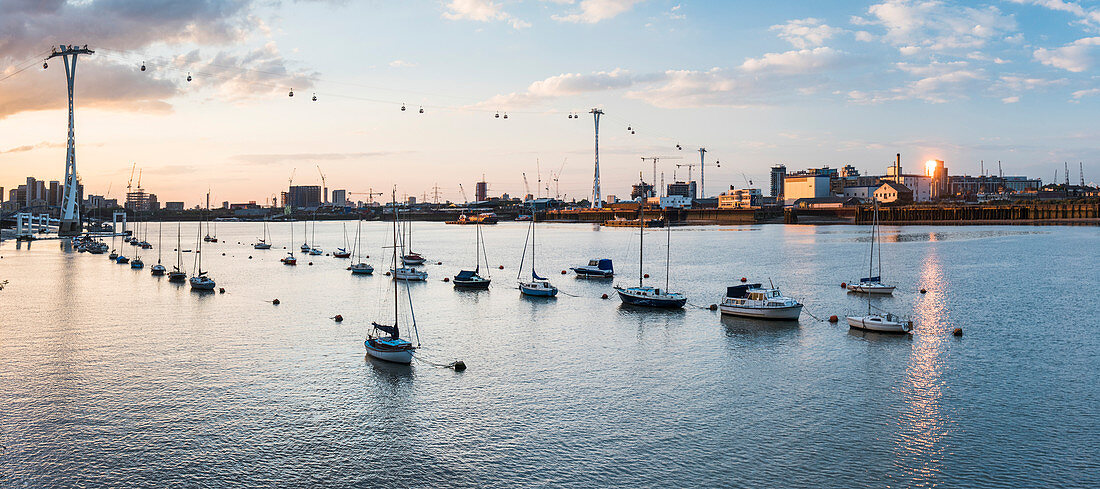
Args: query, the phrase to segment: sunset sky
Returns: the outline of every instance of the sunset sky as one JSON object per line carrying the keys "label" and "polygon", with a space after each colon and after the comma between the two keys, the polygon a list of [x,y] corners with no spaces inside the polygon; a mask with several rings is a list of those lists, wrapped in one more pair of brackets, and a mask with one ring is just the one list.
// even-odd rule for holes
{"label": "sunset sky", "polygon": [[[141,185],[164,201],[183,200],[194,206],[211,187],[214,201],[263,201],[285,188],[293,170],[295,184],[320,185],[317,164],[326,172],[329,188],[361,192],[398,186],[401,193],[419,196],[438,184],[443,198],[462,201],[458,183],[472,196],[474,184],[484,173],[493,193],[523,194],[523,171],[535,186],[537,160],[546,186],[549,172],[564,168],[558,186],[568,199],[590,196],[592,172],[592,107],[602,107],[601,164],[604,194],[627,195],[640,170],[652,175],[640,156],[683,156],[683,163],[697,163],[699,145],[710,149],[706,188],[711,195],[731,185],[767,188],[767,167],[780,162],[792,169],[849,164],[880,175],[898,151],[908,172],[921,172],[928,158],[944,159],[951,173],[978,174],[980,159],[994,170],[999,159],[1006,174],[1024,174],[1050,181],[1067,160],[1076,184],[1078,162],[1084,162],[1086,181],[1096,181],[1100,156],[1100,3],[1056,0],[956,1],[797,1],[769,2],[630,0],[278,1],[0,0],[0,186],[11,188],[30,174],[46,180],[63,180],[66,119],[64,70],[59,58],[43,71],[42,60],[57,43],[87,45],[98,52],[79,61],[77,76],[77,166],[89,193],[122,197],[132,163],[143,169]],[[687,175],[672,159],[661,162],[666,181]]]}

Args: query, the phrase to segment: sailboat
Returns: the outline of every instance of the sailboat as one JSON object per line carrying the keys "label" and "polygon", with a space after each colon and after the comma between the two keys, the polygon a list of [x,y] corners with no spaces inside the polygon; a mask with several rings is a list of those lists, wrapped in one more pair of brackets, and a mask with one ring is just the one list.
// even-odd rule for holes
{"label": "sailboat", "polygon": [[268,220],[266,216],[263,221],[263,238],[258,239],[258,242],[254,244],[254,249],[266,250],[271,248],[271,244],[269,242],[270,238],[268,224]]}
{"label": "sailboat", "polygon": [[[394,280],[394,321],[392,325],[384,325],[377,322],[372,322],[373,329],[364,342],[365,348],[368,355],[374,358],[386,361],[403,364],[410,364],[412,360],[416,349],[420,346],[411,294],[406,283],[406,291],[409,303],[409,311],[411,319],[411,323],[417,342],[415,346],[409,341],[401,338],[399,324],[399,294],[398,283]],[[392,266],[394,270],[398,269],[398,255],[399,251],[397,243],[398,230],[398,219],[397,210],[395,204],[394,209],[393,260]],[[396,204],[396,192],[394,192],[393,199]]]}
{"label": "sailboat", "polygon": [[626,288],[619,286],[614,287],[623,303],[631,305],[664,308],[682,308],[686,303],[686,298],[683,294],[668,292],[671,234],[671,226],[666,226],[668,235],[667,239],[669,248],[666,252],[666,285],[664,290],[643,285],[643,257],[645,224],[643,210],[643,203],[639,202],[639,286]]}
{"label": "sailboat", "polygon": [[[883,314],[873,311],[870,294],[890,294],[895,287],[881,284],[879,276],[862,279],[860,285],[866,284],[871,286],[888,287],[890,291],[882,292],[873,292],[873,288],[862,290],[852,289],[852,285],[848,286],[849,290],[867,293],[867,314],[863,316],[849,316],[845,318],[851,328],[877,332],[892,333],[909,333],[912,329],[912,321],[887,313]],[[872,231],[871,259],[873,264],[874,254],[874,246],[878,233],[878,206],[876,200],[875,204]],[[881,243],[880,245],[879,271],[881,276]]]}
{"label": "sailboat", "polygon": [[313,244],[308,251],[308,255],[323,255],[323,250],[316,246],[315,236],[317,223],[316,216],[316,211],[314,212],[313,229],[313,233],[310,240]]}
{"label": "sailboat", "polygon": [[173,269],[168,275],[170,282],[184,282],[187,276],[186,272],[182,268],[182,259],[181,236],[182,224],[178,222],[177,237],[177,263],[173,268]]}
{"label": "sailboat", "polygon": [[[532,208],[532,213],[531,224],[529,230],[529,235],[531,242],[532,259],[531,262],[531,281],[525,281],[519,278],[523,272],[523,258],[521,258],[520,270],[517,275],[518,284],[522,295],[541,297],[553,297],[558,293],[558,289],[554,286],[546,279],[537,275],[535,264],[536,250],[535,228],[536,214]],[[523,252],[526,253],[526,244]]]}
{"label": "sailboat", "polygon": [[[402,255],[403,266],[398,267],[395,259],[390,271],[394,280],[415,281],[424,281],[428,278],[428,273],[412,267],[404,260],[411,254],[405,254],[405,242],[402,238],[399,248],[395,248],[395,255],[400,252]],[[398,208],[395,203],[393,209],[395,222],[399,221],[398,212]],[[423,258],[420,258],[420,263],[423,263]],[[420,256],[413,253],[412,255]],[[402,237],[405,235],[402,232]]]}
{"label": "sailboat", "polygon": [[348,239],[346,229],[346,223],[342,223],[345,247],[341,248],[337,248],[337,251],[333,252],[333,256],[337,258],[349,258],[352,252],[348,251],[349,246],[348,243]]}
{"label": "sailboat", "polygon": [[[205,236],[202,240],[206,242],[217,242],[216,235],[216,231],[214,236],[210,236],[210,224],[207,224],[207,232]],[[210,208],[210,191],[206,195],[206,211],[209,212]],[[200,234],[201,232],[202,225],[205,221],[205,219],[200,219]]]}
{"label": "sailboat", "polygon": [[161,264],[163,251],[162,242],[162,232],[163,222],[158,222],[158,242],[157,246],[158,252],[158,259],[157,264],[151,267],[151,274],[154,276],[163,276],[166,272],[166,268]]}
{"label": "sailboat", "polygon": [[196,262],[195,269],[196,273],[188,279],[192,290],[201,291],[209,291],[214,289],[215,285],[215,281],[207,275],[207,272],[203,271],[201,266],[202,246],[203,239],[198,239],[198,235],[201,234],[201,228],[197,234]]}
{"label": "sailboat", "polygon": [[112,241],[110,254],[108,256],[109,259],[113,261],[118,258],[119,254],[116,250],[116,245],[117,231],[112,229]]}
{"label": "sailboat", "polygon": [[[139,251],[135,251],[135,256],[130,262],[131,269],[142,269],[144,266],[144,262],[141,260]],[[141,222],[138,220],[136,220],[135,227],[135,238],[131,243],[138,245],[140,250],[145,248],[139,245],[143,241],[139,241],[138,237],[141,233]]]}
{"label": "sailboat", "polygon": [[307,241],[304,240],[308,232],[308,219],[303,221],[303,234],[304,242],[300,248],[301,252],[305,253],[309,252],[311,248]]}
{"label": "sailboat", "polygon": [[[491,278],[484,277],[480,276],[481,252],[483,239],[480,223],[475,223],[475,270],[461,270],[453,279],[454,288],[480,289],[484,289],[488,288],[491,282]],[[489,267],[486,259],[487,271]]]}
{"label": "sailboat", "polygon": [[[411,223],[406,220],[404,227],[407,231],[407,241],[402,238],[403,244],[407,245],[408,252],[401,257],[402,263],[406,265],[421,265],[425,262],[425,258],[418,253],[412,251],[411,241],[412,243],[412,236]],[[395,214],[396,212],[396,205],[395,207]]]}
{"label": "sailboat", "polygon": [[[881,280],[881,270],[882,266],[881,253],[881,233],[879,229],[878,216],[878,201],[874,200],[874,211],[871,232],[871,239],[868,276],[860,279],[858,282],[849,282],[846,287],[849,291],[859,293],[889,295],[894,291],[895,286],[883,284]],[[878,273],[872,276],[874,269],[876,241],[878,244]]]}
{"label": "sailboat", "polygon": [[[285,265],[289,265],[291,266],[296,265],[297,260],[293,252],[293,245],[288,250],[288,255],[284,257],[280,261]],[[294,240],[293,229],[294,226],[292,222],[290,224],[291,236],[290,243],[292,244]]]}
{"label": "sailboat", "polygon": [[369,264],[362,261],[362,251],[361,230],[362,218],[357,222],[355,254],[356,254],[355,263],[350,266],[349,269],[352,274],[367,275],[373,274],[374,268]]}

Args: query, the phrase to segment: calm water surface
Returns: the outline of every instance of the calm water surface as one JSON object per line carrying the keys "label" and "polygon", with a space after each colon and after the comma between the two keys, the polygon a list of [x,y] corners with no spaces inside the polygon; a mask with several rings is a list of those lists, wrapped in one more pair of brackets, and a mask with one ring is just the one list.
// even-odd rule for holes
{"label": "calm water surface", "polygon": [[[0,244],[0,280],[10,281],[0,293],[0,487],[306,486],[483,487],[1097,487],[1100,483],[1100,229],[1093,227],[884,227],[884,277],[898,286],[895,296],[875,300],[877,306],[913,317],[917,328],[911,337],[869,335],[815,319],[866,311],[866,301],[838,287],[866,272],[867,229],[853,226],[758,226],[673,229],[671,289],[683,291],[696,306],[713,304],[742,277],[774,284],[808,304],[799,323],[779,324],[727,318],[697,307],[668,312],[621,307],[608,282],[578,280],[559,271],[603,256],[615,258],[619,284],[637,281],[637,231],[551,223],[539,227],[538,267],[564,294],[548,301],[522,298],[514,287],[526,226],[516,222],[484,227],[494,286],[488,291],[463,292],[440,280],[473,263],[474,228],[416,223],[412,245],[429,259],[429,282],[410,286],[426,358],[440,363],[462,358],[470,369],[461,373],[421,363],[406,368],[367,360],[362,343],[371,320],[391,320],[390,279],[349,275],[346,261],[323,255],[301,259],[298,267],[281,266],[282,246],[302,244],[301,222],[291,245],[287,223],[271,226],[276,249],[260,251],[249,246],[262,231],[257,223],[221,223],[216,231],[222,243],[204,246],[204,267],[227,293],[203,295],[95,255],[65,251],[57,241]],[[654,285],[664,286],[665,233],[657,230],[647,236],[647,269]],[[382,271],[388,224],[365,224],[369,261]],[[344,243],[341,222],[318,224],[316,242],[328,252]],[[165,225],[164,262],[174,262],[175,224]],[[194,248],[195,224],[184,224],[184,248]],[[157,261],[157,249],[142,253],[148,267]]]}

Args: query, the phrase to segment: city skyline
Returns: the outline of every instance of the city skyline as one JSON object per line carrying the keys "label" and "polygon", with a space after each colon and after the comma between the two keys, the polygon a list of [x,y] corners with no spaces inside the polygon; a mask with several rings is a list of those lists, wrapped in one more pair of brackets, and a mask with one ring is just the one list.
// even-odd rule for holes
{"label": "city skyline", "polygon": [[[698,161],[697,147],[708,147],[707,195],[750,180],[763,189],[774,163],[794,169],[851,164],[868,173],[882,174],[900,151],[907,172],[921,172],[927,159],[945,160],[955,174],[977,174],[984,158],[987,171],[1000,160],[1006,173],[1052,181],[1053,171],[1085,161],[1086,178],[1099,152],[1090,116],[1097,102],[1096,62],[1100,53],[1100,8],[1075,2],[1018,0],[972,4],[931,1],[796,3],[781,7],[726,3],[612,0],[495,2],[462,0],[387,4],[203,2],[170,9],[146,2],[41,6],[3,0],[10,35],[0,45],[0,185],[17,184],[29,174],[45,180],[64,180],[65,85],[59,61],[43,71],[40,66],[51,45],[85,42],[98,52],[82,59],[76,85],[77,166],[88,194],[121,196],[133,163],[144,169],[144,186],[164,201],[200,202],[211,188],[218,201],[259,202],[286,188],[293,169],[295,185],[321,185],[315,165],[323,167],[330,188],[362,193],[398,185],[399,193],[420,196],[440,183],[443,200],[462,201],[458,181],[470,195],[484,172],[493,194],[523,195],[523,172],[535,187],[537,161],[545,189],[550,172],[562,168],[559,186],[569,200],[592,195],[592,107],[601,107],[600,162],[603,193],[623,195],[649,167],[640,156],[682,156],[685,163]],[[671,183],[675,160],[660,168]],[[106,35],[94,26],[107,23],[119,28]]]}

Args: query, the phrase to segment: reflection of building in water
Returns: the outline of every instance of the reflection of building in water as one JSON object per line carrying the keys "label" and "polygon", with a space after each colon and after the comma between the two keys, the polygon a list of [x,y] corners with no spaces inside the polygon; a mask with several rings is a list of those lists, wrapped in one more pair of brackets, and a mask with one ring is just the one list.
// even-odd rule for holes
{"label": "reflection of building in water", "polygon": [[942,405],[945,383],[942,377],[946,367],[948,332],[950,328],[946,312],[944,291],[948,286],[936,248],[931,247],[921,266],[920,285],[929,291],[916,302],[912,351],[905,369],[901,389],[905,408],[898,416],[898,425],[894,443],[899,465],[906,471],[906,476],[918,486],[934,486],[938,482],[948,447],[943,439],[951,429],[952,423]]}

